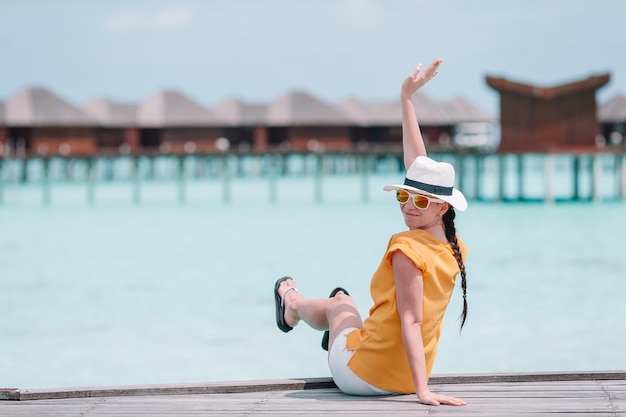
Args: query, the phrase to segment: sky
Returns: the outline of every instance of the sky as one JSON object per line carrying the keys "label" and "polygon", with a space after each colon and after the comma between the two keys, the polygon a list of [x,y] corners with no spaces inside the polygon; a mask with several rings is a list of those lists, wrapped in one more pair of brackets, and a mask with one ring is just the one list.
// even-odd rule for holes
{"label": "sky", "polygon": [[389,101],[398,99],[401,83],[418,63],[444,59],[438,75],[422,92],[435,100],[446,101],[461,96],[493,115],[499,115],[499,95],[485,83],[485,75],[503,77],[514,81],[550,87],[600,74],[611,73],[611,82],[597,92],[600,105],[618,94],[626,95],[626,0],[611,0],[295,0],[0,0],[0,101],[5,101],[25,88],[44,87],[78,107],[97,97],[125,103],[139,103],[159,91],[176,90],[209,108],[234,97],[250,104],[269,103],[288,92],[305,91],[330,104],[352,98],[368,101]]}

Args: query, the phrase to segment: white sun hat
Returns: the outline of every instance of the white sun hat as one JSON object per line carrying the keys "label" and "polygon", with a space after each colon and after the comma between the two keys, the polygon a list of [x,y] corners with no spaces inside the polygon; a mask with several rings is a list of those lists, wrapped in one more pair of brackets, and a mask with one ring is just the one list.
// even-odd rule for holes
{"label": "white sun hat", "polygon": [[403,189],[415,193],[429,195],[449,203],[452,206],[460,211],[465,211],[468,205],[467,201],[463,194],[458,190],[454,188],[455,178],[455,173],[454,168],[451,164],[444,162],[438,162],[425,156],[418,156],[413,162],[407,171],[404,184],[399,185],[388,185],[384,187],[384,191],[389,191]]}

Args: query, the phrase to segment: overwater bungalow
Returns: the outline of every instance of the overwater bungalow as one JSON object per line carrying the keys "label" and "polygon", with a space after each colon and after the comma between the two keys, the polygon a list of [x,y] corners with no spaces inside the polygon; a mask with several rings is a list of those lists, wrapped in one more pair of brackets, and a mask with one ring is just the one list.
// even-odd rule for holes
{"label": "overwater bungalow", "polygon": [[575,149],[589,150],[598,147],[596,141],[600,131],[597,112],[596,91],[610,81],[610,74],[604,74],[552,87],[544,87],[517,82],[502,78],[486,76],[486,83],[500,94],[500,112],[501,134],[500,152],[544,152],[567,151]]}
{"label": "overwater bungalow", "polygon": [[30,88],[22,91],[9,98],[3,105],[2,125],[0,127],[0,149],[9,147],[23,155],[27,154],[37,156],[58,155],[62,156],[75,155],[88,155],[97,152],[96,132],[98,124],[96,120],[51,92],[42,88]]}
{"label": "overwater bungalow", "polygon": [[[374,147],[397,148],[401,142],[401,110],[398,102],[365,102],[353,98],[339,103],[326,103],[309,93],[300,91],[285,94],[268,104],[251,104],[235,99],[226,100],[212,108],[207,108],[176,90],[159,92],[136,104],[115,102],[105,98],[94,99],[78,108],[48,90],[39,88],[23,90],[0,104],[0,145],[3,155],[44,156],[80,156],[134,154],[173,154],[212,153],[229,150],[248,152],[265,152],[269,150],[284,152],[307,152],[344,151]],[[444,103],[436,102],[423,95],[417,94],[414,99],[425,138],[431,149],[453,150],[452,136],[456,125],[465,122],[495,123],[495,118],[462,98]]]}
{"label": "overwater bungalow", "polygon": [[[104,98],[97,98],[77,107],[44,88],[28,88],[0,103],[0,156],[40,157],[61,156],[74,157],[89,156],[193,154],[207,154],[223,152],[326,152],[380,149],[398,150],[401,143],[401,109],[398,101],[368,102],[353,98],[336,103],[328,103],[305,91],[288,92],[269,103],[249,103],[236,99],[228,99],[210,109],[178,91],[157,92],[139,103],[120,103]],[[623,146],[626,133],[626,97],[617,96],[602,106],[596,106],[595,91],[606,84],[610,76],[606,74],[554,87],[546,88],[514,82],[502,78],[486,77],[487,83],[501,94],[501,144],[497,118],[462,98],[440,103],[418,92],[413,98],[423,135],[430,151],[478,150],[484,152],[540,152],[579,149],[591,150]]]}

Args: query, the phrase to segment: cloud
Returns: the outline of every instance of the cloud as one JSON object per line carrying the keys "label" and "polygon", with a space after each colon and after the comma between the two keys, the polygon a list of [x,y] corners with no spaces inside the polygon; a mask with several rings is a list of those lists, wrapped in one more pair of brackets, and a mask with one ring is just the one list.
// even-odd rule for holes
{"label": "cloud", "polygon": [[152,23],[155,28],[161,30],[174,30],[185,26],[193,20],[194,14],[190,8],[184,7],[175,8],[164,10],[157,13],[154,17]]}
{"label": "cloud", "polygon": [[186,26],[193,21],[194,13],[191,8],[182,6],[161,10],[154,13],[150,13],[131,11],[124,11],[110,16],[104,20],[103,27],[106,31],[116,33],[122,33],[144,31],[172,31],[177,30]]}

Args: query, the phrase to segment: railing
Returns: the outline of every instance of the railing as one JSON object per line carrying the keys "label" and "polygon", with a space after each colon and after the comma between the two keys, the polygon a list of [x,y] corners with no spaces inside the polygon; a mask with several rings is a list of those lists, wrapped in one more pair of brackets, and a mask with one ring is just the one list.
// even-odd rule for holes
{"label": "railing", "polygon": [[[121,156],[53,157],[28,157],[0,159],[0,205],[7,188],[36,184],[41,184],[43,204],[50,204],[53,185],[65,182],[83,182],[86,186],[88,203],[95,204],[95,187],[98,182],[129,181],[132,185],[132,198],[135,203],[140,203],[142,183],[159,180],[175,180],[178,184],[178,201],[183,204],[187,199],[186,184],[189,179],[204,178],[221,181],[222,199],[226,204],[231,201],[231,183],[241,177],[258,177],[268,180],[268,198],[272,203],[278,200],[277,185],[281,178],[293,176],[305,176],[315,178],[314,198],[317,203],[323,201],[324,178],[335,175],[351,175],[360,178],[362,201],[369,201],[369,180],[372,175],[383,174],[403,175],[401,149],[388,149],[325,153],[289,153],[285,152],[259,153],[220,153],[163,155],[158,153]],[[626,158],[624,153],[544,153],[522,154],[432,153],[430,157],[452,163],[456,167],[457,185],[469,199],[488,201],[597,201],[626,199]]]}

